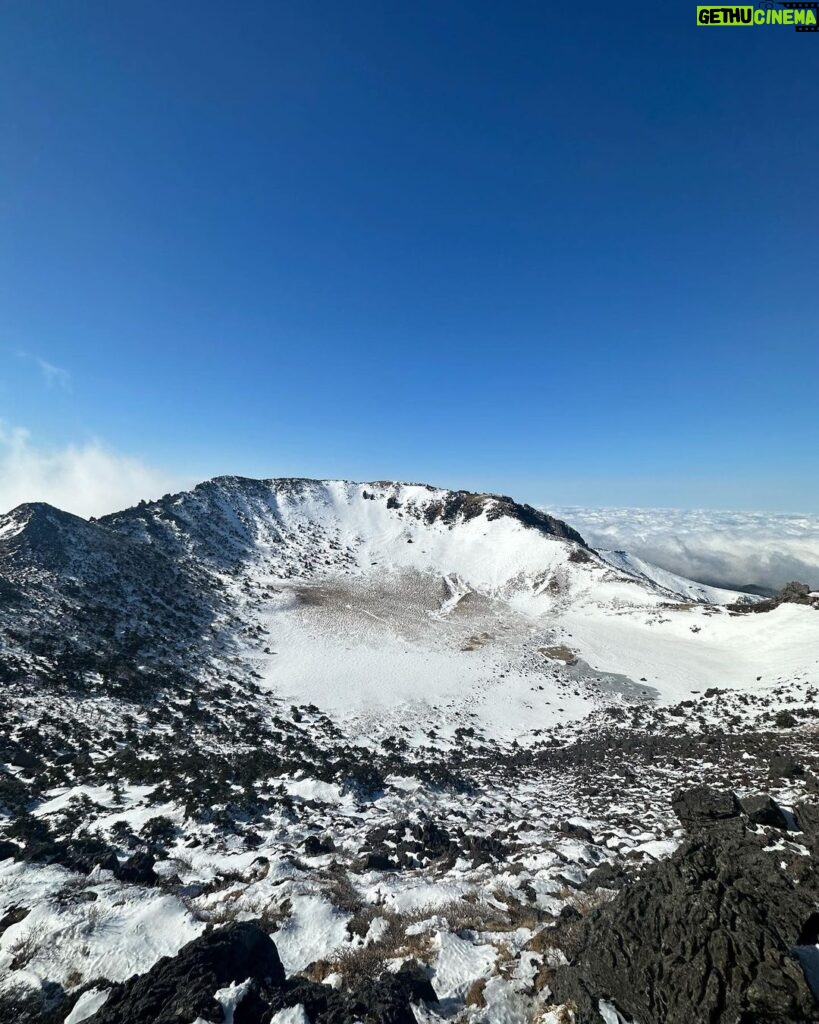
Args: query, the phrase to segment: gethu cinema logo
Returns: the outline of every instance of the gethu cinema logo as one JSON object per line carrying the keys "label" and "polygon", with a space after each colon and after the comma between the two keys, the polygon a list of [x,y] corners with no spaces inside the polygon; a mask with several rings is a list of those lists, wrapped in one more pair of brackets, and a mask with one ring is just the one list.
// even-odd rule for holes
{"label": "gethu cinema logo", "polygon": [[764,25],[817,26],[817,14],[813,6],[792,4],[786,10],[757,9],[752,6],[697,6],[697,25],[743,26]]}

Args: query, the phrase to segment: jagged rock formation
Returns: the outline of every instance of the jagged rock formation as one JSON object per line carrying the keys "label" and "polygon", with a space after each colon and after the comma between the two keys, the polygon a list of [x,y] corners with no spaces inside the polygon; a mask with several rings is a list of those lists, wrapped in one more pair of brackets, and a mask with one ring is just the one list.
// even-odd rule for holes
{"label": "jagged rock formation", "polygon": [[0,520],[0,677],[9,680],[26,674],[50,685],[98,675],[114,682],[128,677],[137,687],[150,685],[151,676],[173,674],[192,650],[206,652],[211,628],[220,614],[221,601],[216,580],[197,565],[181,564],[157,548],[43,504],[22,505]]}
{"label": "jagged rock formation", "polygon": [[798,581],[790,581],[779,592],[770,597],[752,604],[739,603],[729,605],[732,611],[741,611],[766,612],[771,611],[784,604],[804,605],[819,609],[819,595],[812,592],[809,585]]}
{"label": "jagged rock formation", "polygon": [[213,998],[216,992],[232,984],[238,985],[250,980],[256,994],[282,987],[286,978],[275,945],[257,925],[242,923],[214,931],[189,943],[174,957],[160,959],[149,972],[111,989],[105,1004],[90,1020],[95,1024],[175,1024],[196,1019],[218,1022],[224,1019],[223,1007]]}
{"label": "jagged rock formation", "polygon": [[238,923],[214,930],[187,944],[176,956],[161,959],[145,974],[135,976],[124,984],[112,986],[102,1007],[88,1019],[88,1024],[172,1024],[202,1020],[221,1024],[227,1017],[235,1024],[268,1024],[279,1011],[302,1006],[311,1024],[346,1024],[354,1020],[377,1022],[381,1024],[416,1024],[410,1003],[438,1002],[433,988],[423,973],[409,964],[397,972],[375,978],[359,977],[353,987],[342,991],[296,976],[287,981],[275,944],[270,936],[253,923]]}
{"label": "jagged rock formation", "polygon": [[[819,1020],[819,1009],[795,950],[807,941],[813,944],[819,887],[813,864],[819,837],[814,830],[808,837],[752,830],[733,794],[701,789],[675,796],[675,807],[692,835],[668,860],[648,868],[634,884],[625,888],[613,902],[589,915],[576,942],[577,956],[572,965],[557,971],[551,986],[557,998],[576,1006],[578,1024],[599,1024],[598,1001],[610,1000],[625,1017],[648,1024],[810,1024]],[[808,840],[811,856],[795,842]]]}

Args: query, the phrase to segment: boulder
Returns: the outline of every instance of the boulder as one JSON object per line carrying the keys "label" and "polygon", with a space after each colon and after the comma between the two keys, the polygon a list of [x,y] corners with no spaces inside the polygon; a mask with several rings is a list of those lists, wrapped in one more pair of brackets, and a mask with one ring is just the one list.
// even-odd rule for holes
{"label": "boulder", "polygon": [[438,998],[431,983],[427,969],[416,960],[407,960],[401,966],[396,975],[413,1002],[437,1002]]}
{"label": "boulder", "polygon": [[677,790],[672,797],[672,807],[683,825],[689,828],[737,817],[741,811],[736,798],[730,791],[720,791],[703,786],[685,790]]}
{"label": "boulder", "polygon": [[330,837],[322,837],[315,835],[309,835],[304,842],[304,851],[306,856],[313,857],[324,855],[334,852],[336,846]]}
{"label": "boulder", "polygon": [[558,831],[565,835],[573,837],[588,843],[594,843],[594,837],[591,831],[585,826],[565,820],[559,823],[558,827]]}
{"label": "boulder", "polygon": [[43,764],[41,760],[29,751],[21,747],[16,749],[11,758],[11,765],[18,767],[28,772],[34,772],[42,770]]}
{"label": "boulder", "polygon": [[784,755],[773,755],[770,760],[770,775],[774,778],[795,778],[804,776],[805,772],[804,766],[791,757]]}
{"label": "boulder", "polygon": [[134,854],[122,863],[117,865],[115,872],[117,878],[124,882],[143,885],[155,885],[158,879],[154,871],[154,866],[156,859],[152,853],[141,851]]}
{"label": "boulder", "polygon": [[802,801],[794,806],[794,812],[796,820],[800,830],[812,837],[819,838],[819,803],[811,801]]}
{"label": "boulder", "polygon": [[775,800],[767,795],[758,794],[744,797],[739,800],[741,810],[753,824],[772,826],[781,829],[788,829],[788,820],[783,810]]}
{"label": "boulder", "polygon": [[269,935],[254,924],[245,922],[230,925],[203,935],[184,946],[175,957],[163,957],[146,974],[135,976],[123,984],[114,986],[106,1003],[89,1020],[88,1024],[178,1024],[199,1018],[216,1023],[223,1021],[223,1008],[213,997],[218,989],[251,979],[256,1006],[268,1005],[269,999],[263,998],[285,984],[284,971],[275,946]]}
{"label": "boulder", "polygon": [[377,851],[364,853],[357,864],[360,870],[395,871],[399,869],[399,865],[385,854]]}

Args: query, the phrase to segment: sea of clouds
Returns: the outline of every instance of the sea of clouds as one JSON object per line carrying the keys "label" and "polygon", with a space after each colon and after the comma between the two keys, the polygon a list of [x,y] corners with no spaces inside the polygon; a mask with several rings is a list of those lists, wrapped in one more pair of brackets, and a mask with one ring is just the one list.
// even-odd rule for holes
{"label": "sea of clouds", "polygon": [[819,514],[796,514],[691,510],[616,508],[593,509],[567,506],[548,509],[575,527],[593,547],[627,551],[671,571],[695,580],[731,587],[753,586],[776,590],[791,580],[799,580],[819,589]]}

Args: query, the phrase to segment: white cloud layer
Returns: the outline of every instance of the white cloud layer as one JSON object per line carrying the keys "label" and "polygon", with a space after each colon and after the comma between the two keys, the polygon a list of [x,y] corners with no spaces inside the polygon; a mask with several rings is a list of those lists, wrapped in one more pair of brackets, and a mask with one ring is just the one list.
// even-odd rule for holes
{"label": "white cloud layer", "polygon": [[777,589],[790,580],[799,580],[819,588],[819,514],[795,515],[773,513],[621,508],[599,509],[561,507],[548,510],[571,523],[593,547],[627,551],[688,578],[725,586],[755,586]]}
{"label": "white cloud layer", "polygon": [[21,428],[9,428],[0,423],[0,514],[24,502],[43,501],[82,516],[99,515],[129,506],[144,498],[149,499],[185,486],[187,482],[176,479],[136,458],[118,453],[96,441],[49,450],[34,443],[29,432]]}

